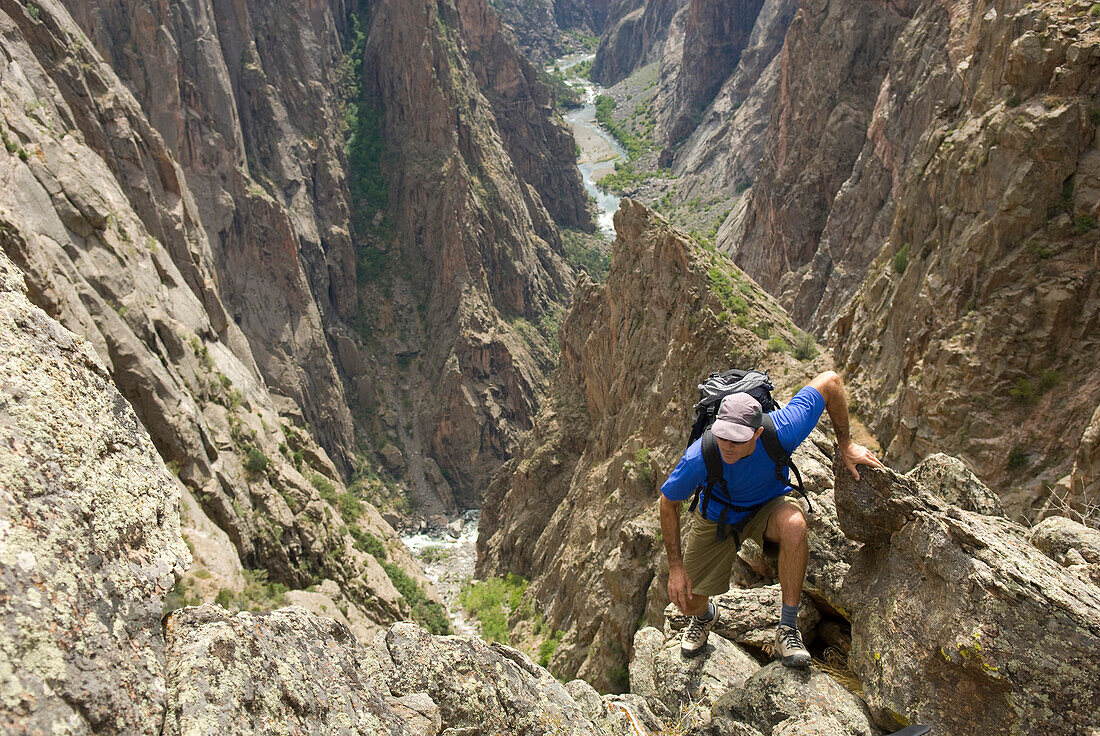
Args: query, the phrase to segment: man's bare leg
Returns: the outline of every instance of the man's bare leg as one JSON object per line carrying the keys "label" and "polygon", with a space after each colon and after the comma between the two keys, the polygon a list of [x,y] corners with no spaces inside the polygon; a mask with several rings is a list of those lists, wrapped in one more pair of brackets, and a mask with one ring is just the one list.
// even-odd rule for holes
{"label": "man's bare leg", "polygon": [[795,503],[783,503],[772,512],[765,533],[765,539],[779,543],[779,574],[783,606],[775,641],[775,655],[784,665],[792,667],[805,667],[809,665],[811,658],[803,643],[797,624],[797,612],[808,562],[808,542],[806,522],[800,508]]}
{"label": "man's bare leg", "polygon": [[801,510],[795,503],[785,503],[775,508],[770,516],[765,532],[765,539],[778,543],[780,548],[778,564],[778,569],[783,603],[789,606],[795,606],[799,603],[808,563],[808,539],[806,522]]}

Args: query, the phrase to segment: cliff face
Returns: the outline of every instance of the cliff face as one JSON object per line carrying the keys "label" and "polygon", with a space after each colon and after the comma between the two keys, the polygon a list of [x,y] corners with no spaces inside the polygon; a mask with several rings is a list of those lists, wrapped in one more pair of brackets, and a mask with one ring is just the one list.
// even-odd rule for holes
{"label": "cliff face", "polygon": [[352,422],[322,322],[329,315],[350,319],[355,313],[353,244],[347,227],[348,203],[342,187],[337,80],[341,50],[337,22],[342,26],[347,13],[344,3],[221,6],[209,0],[170,4],[147,2],[95,3],[73,0],[65,3],[84,32],[131,91],[185,173],[195,201],[197,220],[210,241],[217,286],[230,318],[243,330],[265,382],[276,392],[295,401],[327,450],[345,472],[351,470]]}
{"label": "cliff face", "polygon": [[[549,97],[482,2],[460,2],[432,12],[413,3],[218,4],[203,0],[168,6],[149,2],[90,3],[74,0],[67,5],[92,42],[131,91],[186,177],[192,206],[183,227],[205,234],[210,250],[206,288],[224,304],[214,332],[244,336],[235,352],[254,364],[272,392],[293,402],[344,478],[366,469],[407,487],[425,513],[475,505],[485,481],[533,412],[550,356],[545,322],[569,289],[571,275],[561,261],[557,226],[592,228],[568,133],[553,119]],[[445,194],[435,186],[443,169],[425,163],[435,153],[463,164],[445,173],[455,190]],[[413,36],[438,48],[427,67],[403,42]],[[168,195],[129,193],[151,211],[172,206]],[[441,383],[449,387],[433,402],[417,400]],[[451,448],[450,433],[463,435]]]}
{"label": "cliff face", "polygon": [[609,9],[607,24],[594,60],[590,75],[593,80],[605,86],[610,86],[625,78],[636,69],[661,58],[662,48],[675,16],[686,4],[684,0],[616,0]]}
{"label": "cliff face", "polygon": [[609,0],[492,0],[490,4],[514,35],[519,46],[530,60],[538,65],[548,62],[568,51],[577,48],[576,35],[599,36],[603,31],[609,8]]}
{"label": "cliff face", "polygon": [[[487,55],[505,50],[498,28],[479,1],[450,4],[391,2],[373,8],[365,48],[366,94],[383,106],[379,127],[386,153],[381,163],[389,202],[374,218],[374,229],[359,249],[362,303],[373,311],[359,330],[368,351],[362,381],[379,381],[366,392],[373,405],[365,422],[373,433],[409,449],[410,476],[423,488],[417,499],[430,509],[478,506],[481,488],[512,447],[518,432],[529,426],[553,358],[549,348],[551,316],[572,289],[572,274],[561,258],[561,242],[544,202],[577,223],[585,202],[576,169],[558,165],[560,155],[573,156],[567,137],[557,125],[534,122],[539,111],[550,114],[546,93],[531,97],[530,66],[514,55],[493,59]],[[514,121],[521,130],[504,133],[498,120]],[[411,388],[393,387],[404,370]],[[527,168],[534,183],[525,182],[516,171]],[[488,100],[497,99],[504,111],[496,113]]]}
{"label": "cliff face", "polygon": [[[683,451],[698,382],[710,372],[735,363],[769,369],[777,379],[796,381],[794,362],[767,351],[764,340],[736,321],[791,338],[783,311],[721,256],[702,250],[674,232],[658,215],[626,199],[615,218],[617,235],[611,270],[605,286],[582,282],[561,331],[562,361],[547,403],[540,411],[533,431],[487,491],[479,532],[479,576],[516,572],[533,578],[530,589],[548,625],[566,632],[550,666],[560,677],[580,676],[601,688],[617,687],[610,674],[616,664],[623,664],[640,617],[666,604],[665,581],[657,575],[663,549],[657,537],[656,490]],[[715,292],[717,282],[729,290],[724,304]]]}
{"label": "cliff face", "polygon": [[[896,464],[909,467],[937,443],[951,442],[985,479],[1005,488],[1014,511],[1031,513],[1055,483],[1080,489],[1067,476],[1097,401],[1095,267],[1097,197],[1097,18],[1073,6],[1019,3],[925,3],[863,9],[855,35],[820,31],[845,22],[850,6],[804,3],[783,47],[783,81],[768,135],[771,141],[747,205],[719,236],[739,264],[777,294],[799,321],[825,333],[857,382],[860,406]],[[837,38],[850,54],[822,45],[824,37]],[[1042,416],[1043,432],[1030,429]]]}
{"label": "cliff face", "polygon": [[[208,599],[242,593],[241,566],[262,569],[272,582],[299,589],[330,579],[332,594],[357,614],[365,631],[410,611],[379,561],[395,563],[423,581],[414,562],[376,511],[364,504],[353,505],[336,466],[314,439],[296,402],[268,388],[242,331],[227,315],[217,289],[217,261],[199,221],[196,204],[182,172],[136,102],[60,6],[41,6],[37,12],[3,7],[5,66],[0,98],[6,148],[0,160],[0,246],[22,271],[31,301],[88,340],[144,426],[162,459],[177,473],[186,510],[186,533],[199,563],[186,582],[187,595]],[[293,260],[297,258],[257,241],[254,250]],[[367,534],[378,541],[377,548],[361,543]]]}

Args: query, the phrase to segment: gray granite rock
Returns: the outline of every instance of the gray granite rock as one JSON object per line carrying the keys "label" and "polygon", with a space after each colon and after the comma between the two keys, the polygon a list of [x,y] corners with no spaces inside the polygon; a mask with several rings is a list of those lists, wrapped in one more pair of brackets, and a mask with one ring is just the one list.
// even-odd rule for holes
{"label": "gray granite rock", "polygon": [[[12,734],[98,733],[155,734],[165,707],[165,659],[160,623],[165,595],[191,561],[180,532],[179,491],[129,404],[119,393],[92,347],[28,302],[21,273],[0,250],[0,731]],[[0,239],[13,237],[0,226]]]}

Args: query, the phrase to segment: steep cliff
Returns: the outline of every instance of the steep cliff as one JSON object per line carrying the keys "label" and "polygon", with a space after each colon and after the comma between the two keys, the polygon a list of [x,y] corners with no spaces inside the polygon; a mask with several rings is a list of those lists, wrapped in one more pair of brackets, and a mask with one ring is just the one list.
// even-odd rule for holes
{"label": "steep cliff", "polygon": [[609,8],[609,0],[491,0],[491,4],[506,25],[515,35],[517,43],[531,61],[538,64],[546,63],[570,50],[578,50],[587,42],[583,37],[600,36],[603,31]]}
{"label": "steep cliff", "polygon": [[[805,2],[784,45],[781,89],[768,134],[770,144],[747,204],[719,234],[720,245],[789,307],[796,320],[826,334],[857,383],[859,403],[895,464],[906,467],[945,441],[1010,498],[1014,512],[1033,514],[1056,482],[1076,489],[1067,477],[1097,401],[1095,244],[1100,201],[1097,190],[1097,18],[1081,5],[1025,3],[913,3],[882,8]],[[852,52],[839,54],[825,37],[836,39]]]}
{"label": "steep cliff", "polygon": [[591,79],[605,86],[613,85],[626,77],[637,68],[661,58],[662,48],[674,18],[685,4],[685,0],[616,0],[609,9],[607,24],[594,60],[591,72]]}
{"label": "steep cliff", "polygon": [[[399,592],[391,579],[424,578],[391,529],[373,509],[348,492],[335,465],[313,439],[297,402],[268,388],[242,331],[227,315],[218,293],[216,263],[184,175],[136,102],[61,7],[44,5],[31,12],[23,6],[3,7],[5,65],[0,93],[5,150],[0,159],[0,247],[21,268],[32,301],[89,341],[148,432],[156,449],[182,481],[187,537],[199,562],[180,591],[183,601],[244,594],[241,567],[262,570],[257,575],[287,588],[303,588],[329,580],[337,588],[332,593],[360,619],[365,631],[409,613],[416,582]],[[256,251],[278,253],[259,241]]]}
{"label": "steep cliff", "polygon": [[793,340],[789,321],[778,305],[720,255],[706,251],[677,234],[658,215],[626,199],[615,218],[617,235],[607,284],[581,283],[561,331],[562,361],[551,392],[530,434],[487,491],[479,533],[479,576],[516,572],[533,578],[529,590],[548,625],[566,632],[550,666],[561,677],[582,677],[601,688],[623,687],[612,675],[615,665],[624,665],[639,618],[649,609],[662,610],[667,597],[657,569],[664,551],[657,537],[656,493],[663,474],[671,470],[684,447],[697,383],[711,371],[735,363],[769,369],[780,384],[798,381],[805,371],[782,353],[769,352],[761,334]]}
{"label": "steep cliff", "polygon": [[[513,446],[518,432],[530,426],[552,357],[553,316],[572,288],[572,273],[562,259],[560,238],[544,202],[571,219],[583,216],[585,200],[575,168],[558,165],[557,155],[573,156],[567,134],[558,125],[533,123],[539,111],[550,114],[548,97],[531,98],[530,67],[498,39],[499,29],[479,1],[451,4],[392,2],[373,8],[365,46],[365,93],[382,106],[379,127],[386,154],[380,165],[389,194],[359,250],[363,319],[358,328],[368,352],[367,368],[360,371],[376,408],[364,421],[376,445],[388,439],[404,449],[414,483],[421,487],[415,499],[430,510],[477,506],[485,483]],[[522,130],[505,132],[497,120],[516,121]],[[529,169],[534,185],[522,180],[516,169]],[[509,109],[496,113],[489,98]],[[491,50],[513,56],[486,58]],[[528,129],[541,139],[522,138]],[[478,76],[493,86],[483,91]]]}

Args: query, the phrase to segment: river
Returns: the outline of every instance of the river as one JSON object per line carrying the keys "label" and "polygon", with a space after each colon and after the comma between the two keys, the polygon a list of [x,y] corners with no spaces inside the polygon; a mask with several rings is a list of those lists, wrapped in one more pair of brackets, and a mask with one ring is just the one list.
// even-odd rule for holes
{"label": "river", "polygon": [[402,540],[420,562],[425,574],[441,597],[456,634],[476,635],[480,633],[477,621],[468,621],[457,598],[463,584],[473,577],[476,561],[476,546],[480,511],[468,511],[462,516],[463,526],[457,538],[453,537],[446,531],[416,534],[402,537]]}
{"label": "river", "polygon": [[583,106],[567,112],[563,117],[572,129],[579,151],[577,163],[587,193],[596,199],[598,210],[597,224],[607,238],[614,239],[613,216],[619,205],[620,197],[600,190],[595,182],[614,170],[615,162],[626,159],[626,152],[618,142],[597,123],[595,113],[595,99],[606,90],[590,81],[572,74],[577,64],[594,58],[594,54],[572,54],[558,59],[546,69],[550,73],[555,66],[566,74],[568,83],[583,88]]}

